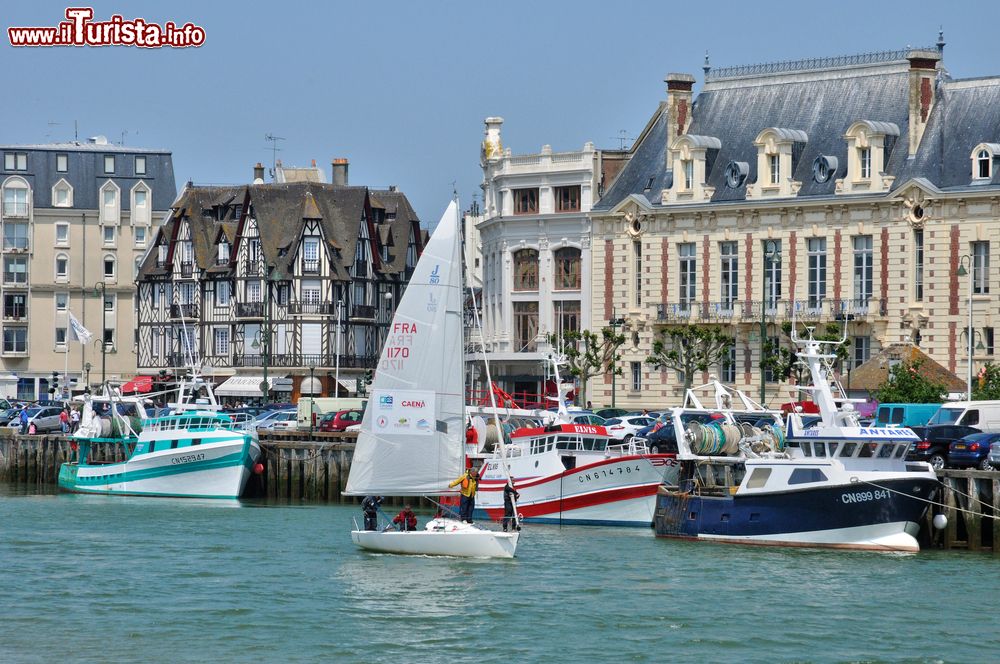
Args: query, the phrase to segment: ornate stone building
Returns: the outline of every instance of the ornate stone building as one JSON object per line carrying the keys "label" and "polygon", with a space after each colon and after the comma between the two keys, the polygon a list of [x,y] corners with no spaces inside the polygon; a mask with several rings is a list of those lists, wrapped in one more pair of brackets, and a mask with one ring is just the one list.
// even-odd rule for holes
{"label": "ornate stone building", "polygon": [[[782,321],[846,325],[851,358],[840,372],[847,387],[851,371],[888,344],[911,341],[952,372],[964,377],[968,364],[966,328],[971,305],[975,368],[994,358],[994,331],[998,312],[997,261],[990,258],[1000,227],[1000,78],[954,80],[942,65],[943,41],[937,47],[796,62],[709,69],[697,100],[693,99],[693,75],[668,74],[666,95],[632,149],[629,163],[593,211],[593,313],[595,322],[624,314],[627,334],[617,403],[660,406],[680,403],[680,379],[671,372],[644,364],[656,335],[672,326],[700,323],[722,324],[736,339],[727,363],[710,371],[754,395],[764,388],[770,405],[789,400],[785,389],[760,369],[762,321],[766,338],[779,338]],[[611,402],[611,377],[607,376],[591,389],[595,403]]]}

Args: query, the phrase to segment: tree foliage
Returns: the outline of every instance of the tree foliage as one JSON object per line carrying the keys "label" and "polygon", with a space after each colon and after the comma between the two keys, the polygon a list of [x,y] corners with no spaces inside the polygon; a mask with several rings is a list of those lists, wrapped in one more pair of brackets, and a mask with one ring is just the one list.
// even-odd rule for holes
{"label": "tree foliage", "polygon": [[983,367],[979,373],[977,380],[973,383],[972,396],[972,400],[996,400],[1000,399],[1000,366],[994,365],[991,361]]}
{"label": "tree foliage", "polygon": [[577,332],[565,332],[560,335],[548,334],[548,342],[554,348],[560,349],[571,374],[579,380],[580,386],[579,403],[587,404],[588,381],[595,376],[610,372],[621,375],[622,371],[618,364],[621,357],[619,350],[625,341],[625,336],[606,326],[597,334],[588,330]]}
{"label": "tree foliage", "polygon": [[891,367],[887,379],[871,394],[879,403],[941,403],[947,390],[945,385],[933,382],[921,370],[922,361],[918,359],[910,363],[900,363]]}
{"label": "tree foliage", "polygon": [[[761,370],[770,370],[775,378],[779,380],[788,380],[794,373],[797,383],[801,383],[805,367],[798,362],[795,345],[791,342],[792,324],[789,320],[781,323],[781,328],[786,344],[777,338],[768,338],[764,340],[762,358],[760,365]],[[837,323],[828,323],[822,331],[814,330],[814,339],[821,341],[839,341],[842,337],[842,329]],[[837,365],[844,362],[851,356],[846,343],[835,347],[835,353],[837,357]],[[798,334],[800,338],[806,336],[805,326],[800,324]]]}
{"label": "tree foliage", "polygon": [[685,390],[692,386],[696,373],[708,371],[710,367],[717,366],[727,367],[729,363],[729,349],[734,342],[734,338],[724,333],[720,326],[711,326],[689,325],[689,326],[667,328],[660,333],[660,337],[654,341],[652,354],[645,359],[646,363],[658,367],[665,367],[683,374]]}

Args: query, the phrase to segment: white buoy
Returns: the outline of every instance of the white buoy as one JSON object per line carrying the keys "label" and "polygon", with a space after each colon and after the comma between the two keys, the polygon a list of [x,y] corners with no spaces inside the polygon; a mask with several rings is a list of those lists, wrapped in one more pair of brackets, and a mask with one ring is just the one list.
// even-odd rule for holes
{"label": "white buoy", "polygon": [[948,518],[943,514],[936,514],[933,519],[933,527],[939,530],[943,530],[947,526],[948,522]]}

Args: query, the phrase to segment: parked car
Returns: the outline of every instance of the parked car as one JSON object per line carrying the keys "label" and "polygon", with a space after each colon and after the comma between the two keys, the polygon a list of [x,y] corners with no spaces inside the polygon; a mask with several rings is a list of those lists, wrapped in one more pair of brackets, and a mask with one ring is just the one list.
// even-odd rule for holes
{"label": "parked car", "polygon": [[634,416],[649,417],[655,419],[660,417],[663,413],[659,411],[645,411],[639,410],[637,411],[632,411],[627,413],[628,416]]}
{"label": "parked car", "polygon": [[941,404],[887,403],[879,405],[875,415],[875,422],[878,427],[896,426],[901,427],[926,426],[931,417],[940,409]]}
{"label": "parked car", "polygon": [[[34,425],[36,433],[41,433],[55,431],[59,430],[61,425],[60,420],[60,413],[63,408],[55,407],[32,407],[27,409],[29,431],[32,424]],[[9,428],[19,429],[21,425],[19,412],[16,417],[12,418],[8,424]]]}
{"label": "parked car", "polygon": [[[678,451],[672,418],[667,417],[665,422],[657,430],[655,423],[641,430],[635,437],[644,439],[650,452],[655,454],[674,453]],[[717,419],[716,414],[705,412],[681,413],[681,420],[684,425],[694,421],[705,423],[711,422]]]}
{"label": "parked car", "polygon": [[599,416],[592,413],[576,413],[570,412],[571,419],[574,424],[584,424],[604,426],[606,422],[605,418]]}
{"label": "parked car", "polygon": [[984,470],[992,470],[989,458],[990,446],[995,442],[1000,442],[1000,434],[992,433],[978,433],[966,436],[951,443],[948,453],[948,465],[955,468],[974,467]]}
{"label": "parked car", "polygon": [[607,419],[620,417],[629,414],[627,410],[619,408],[605,408],[605,409],[596,410],[595,414],[599,416]]}
{"label": "parked car", "polygon": [[363,411],[356,409],[347,409],[323,415],[319,422],[318,427],[318,431],[335,432],[340,432],[344,431],[350,426],[360,424],[363,417]]}
{"label": "parked car", "polygon": [[256,427],[258,431],[294,430],[298,428],[297,415],[297,411],[293,410],[285,410],[283,411],[275,411],[274,417],[269,417],[263,422],[257,421]]}
{"label": "parked car", "polygon": [[988,457],[990,463],[993,468],[1000,468],[1000,442],[996,442],[991,445]]}
{"label": "parked car", "polygon": [[1000,401],[974,401],[972,402],[956,402],[944,404],[931,418],[928,422],[928,426],[952,424],[974,427],[983,432],[1000,433]]}
{"label": "parked car", "polygon": [[[273,428],[274,422],[276,419],[290,412],[294,413],[296,411],[282,410],[272,410],[264,413],[254,420],[254,426],[259,430],[267,430]],[[287,422],[287,418],[285,418],[281,421]],[[286,425],[280,428],[290,428]]]}
{"label": "parked car", "polygon": [[632,438],[641,430],[655,423],[653,418],[637,416],[626,416],[624,417],[607,419],[604,425],[611,436],[618,440],[627,442]]}
{"label": "parked car", "polygon": [[231,412],[229,413],[225,413],[232,421],[236,425],[248,425],[255,420],[249,413],[243,412]]}
{"label": "parked car", "polygon": [[950,444],[954,441],[971,434],[982,433],[979,429],[969,426],[950,424],[911,428],[920,440],[912,443],[906,457],[907,461],[926,461],[936,470],[943,469],[947,463]]}

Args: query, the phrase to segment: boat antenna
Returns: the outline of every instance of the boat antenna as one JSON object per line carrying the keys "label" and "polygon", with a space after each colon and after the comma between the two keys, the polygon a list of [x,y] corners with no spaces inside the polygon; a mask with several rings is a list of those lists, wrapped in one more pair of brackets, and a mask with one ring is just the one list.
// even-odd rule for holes
{"label": "boat antenna", "polygon": [[[497,428],[501,465],[508,482],[512,482],[512,478],[507,457],[505,434],[500,422],[489,364],[489,361],[484,344],[480,344],[487,381],[489,398],[495,424]],[[481,338],[484,338],[482,323],[478,309],[474,286],[471,279],[467,283],[472,302],[474,322]],[[515,496],[511,495],[515,519],[519,522],[517,502]],[[459,209],[456,205],[456,215]]]}

